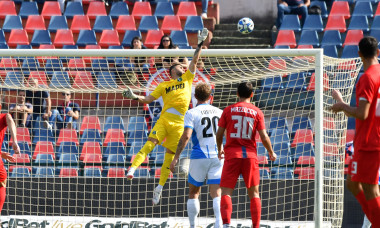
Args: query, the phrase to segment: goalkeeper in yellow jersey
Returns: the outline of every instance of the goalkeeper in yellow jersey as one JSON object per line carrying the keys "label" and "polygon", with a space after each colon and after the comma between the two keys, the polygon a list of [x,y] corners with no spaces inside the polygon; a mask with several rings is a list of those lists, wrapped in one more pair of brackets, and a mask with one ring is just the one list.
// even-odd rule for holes
{"label": "goalkeeper in yellow jersey", "polygon": [[170,165],[174,157],[177,147],[177,145],[184,129],[184,116],[189,106],[191,99],[192,85],[196,68],[197,62],[200,56],[200,52],[202,48],[203,41],[207,38],[208,30],[205,28],[198,33],[198,46],[194,53],[194,57],[190,63],[187,71],[185,72],[180,64],[174,64],[170,67],[169,72],[171,76],[171,80],[160,83],[150,95],[146,96],[140,96],[133,93],[133,91],[129,88],[123,93],[124,97],[136,100],[142,103],[150,103],[162,96],[164,105],[159,119],[151,131],[148,140],[135,157],[127,174],[127,178],[131,180],[137,167],[139,167],[146,157],[154,148],[158,144],[160,144],[166,137],[166,139],[163,145],[167,149],[161,171],[159,185],[155,188],[152,201],[154,205],[159,203],[163,187],[170,174]]}

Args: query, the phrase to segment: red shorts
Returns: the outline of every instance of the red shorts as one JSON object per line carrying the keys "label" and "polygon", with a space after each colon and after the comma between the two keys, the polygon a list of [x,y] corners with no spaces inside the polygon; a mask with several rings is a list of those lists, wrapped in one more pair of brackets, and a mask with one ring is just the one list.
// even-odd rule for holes
{"label": "red shorts", "polygon": [[351,161],[348,172],[351,176],[351,180],[357,182],[379,185],[379,179],[380,157],[380,151],[355,151],[355,152]]}
{"label": "red shorts", "polygon": [[248,188],[259,185],[260,180],[260,176],[258,162],[257,158],[234,158],[225,161],[223,167],[220,184],[221,187],[231,188],[234,189],[237,181],[241,173],[242,174],[246,187]]}
{"label": "red shorts", "polygon": [[0,157],[0,182],[4,182],[2,181],[6,180],[7,176],[7,172],[1,159]]}

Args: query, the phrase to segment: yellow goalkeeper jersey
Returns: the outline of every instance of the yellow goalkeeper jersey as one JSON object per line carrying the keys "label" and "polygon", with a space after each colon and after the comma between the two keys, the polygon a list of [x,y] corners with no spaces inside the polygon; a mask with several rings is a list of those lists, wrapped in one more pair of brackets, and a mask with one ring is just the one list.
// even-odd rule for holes
{"label": "yellow goalkeeper jersey", "polygon": [[188,109],[191,99],[192,85],[194,77],[194,74],[187,70],[182,76],[177,79],[171,79],[170,81],[166,81],[159,84],[154,91],[150,95],[158,99],[161,95],[164,103],[162,113],[171,108],[173,108],[183,115],[184,115]]}

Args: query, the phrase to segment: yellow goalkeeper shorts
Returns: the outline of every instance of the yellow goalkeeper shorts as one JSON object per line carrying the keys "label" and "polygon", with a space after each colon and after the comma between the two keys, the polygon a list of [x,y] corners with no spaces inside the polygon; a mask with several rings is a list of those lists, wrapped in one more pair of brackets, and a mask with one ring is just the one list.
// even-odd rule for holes
{"label": "yellow goalkeeper shorts", "polygon": [[156,139],[160,142],[159,143],[160,145],[165,138],[166,138],[165,142],[163,144],[164,147],[170,150],[174,153],[176,152],[177,147],[179,140],[183,133],[184,129],[184,117],[182,116],[177,115],[165,112],[166,113],[162,114],[151,131],[149,135],[149,137]]}

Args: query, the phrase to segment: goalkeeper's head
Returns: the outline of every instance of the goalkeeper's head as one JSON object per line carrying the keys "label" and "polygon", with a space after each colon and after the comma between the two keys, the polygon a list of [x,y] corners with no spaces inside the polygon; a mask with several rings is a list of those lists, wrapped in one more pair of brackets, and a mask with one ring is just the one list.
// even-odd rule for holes
{"label": "goalkeeper's head", "polygon": [[183,68],[181,64],[177,63],[173,63],[175,64],[171,65],[169,69],[170,75],[173,79],[176,79],[180,77],[185,73]]}
{"label": "goalkeeper's head", "polygon": [[364,59],[368,59],[377,58],[378,54],[379,56],[378,42],[376,38],[371,36],[367,36],[363,38],[362,38],[359,43],[359,56]]}
{"label": "goalkeeper's head", "polygon": [[247,99],[252,97],[253,95],[253,88],[252,83],[248,82],[243,82],[238,85],[237,92],[238,97],[242,99]]}

